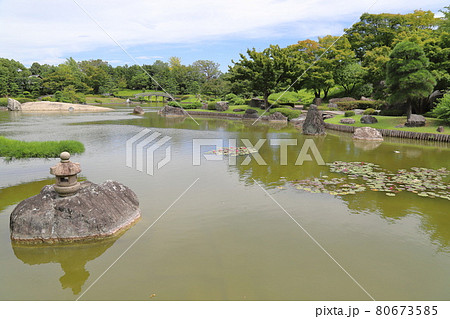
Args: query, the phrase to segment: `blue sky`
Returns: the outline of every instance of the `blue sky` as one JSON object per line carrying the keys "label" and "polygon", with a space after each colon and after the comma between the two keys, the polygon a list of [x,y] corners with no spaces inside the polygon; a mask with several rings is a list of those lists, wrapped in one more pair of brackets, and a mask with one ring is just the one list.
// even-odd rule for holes
{"label": "blue sky", "polygon": [[56,64],[64,62],[66,58],[72,57],[78,60],[99,58],[108,61],[113,65],[134,64],[133,59],[126,55],[108,35],[119,43],[139,64],[151,64],[158,59],[166,61],[172,56],[180,57],[183,64],[189,64],[199,59],[207,59],[220,63],[222,71],[226,71],[229,64],[248,48],[264,49],[270,44],[288,45],[307,38],[315,38],[329,34],[341,36],[344,28],[351,26],[363,12],[378,13],[384,12],[405,13],[420,9],[436,12],[448,5],[447,1],[423,0],[334,1],[316,0],[189,0],[146,0],[98,0],[94,1],[80,0],[0,0],[0,57],[16,59],[29,66],[33,62]]}

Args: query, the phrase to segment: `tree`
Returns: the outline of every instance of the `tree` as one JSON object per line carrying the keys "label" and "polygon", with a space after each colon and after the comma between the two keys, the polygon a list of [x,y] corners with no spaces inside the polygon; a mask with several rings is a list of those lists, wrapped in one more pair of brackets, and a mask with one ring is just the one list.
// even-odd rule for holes
{"label": "tree", "polygon": [[319,37],[318,41],[308,39],[303,41],[299,41],[296,45],[289,46],[298,52],[299,56],[295,59],[297,66],[295,79],[299,78],[306,69],[306,73],[297,83],[296,88],[298,89],[302,87],[310,89],[314,91],[315,97],[321,97],[322,92],[325,99],[330,89],[335,85],[335,75],[338,70],[349,64],[355,62],[354,54],[348,41],[344,36],[340,38],[335,36],[328,35],[324,37]]}
{"label": "tree", "polygon": [[85,83],[92,89],[94,94],[100,94],[100,87],[104,88],[112,85],[108,84],[110,80],[110,76],[107,71],[108,71],[108,63],[99,59],[96,60],[82,61],[79,64],[81,69],[85,76]]}
{"label": "tree", "polygon": [[270,94],[287,86],[289,77],[287,71],[289,67],[289,60],[287,57],[288,50],[279,48],[281,47],[273,45],[261,52],[257,52],[254,48],[252,50],[248,49],[247,52],[247,56],[240,54],[240,59],[238,62],[232,61],[233,65],[229,70],[231,82],[240,81],[247,81],[248,86],[248,90],[255,94],[262,95],[265,103],[265,107],[269,108],[268,98]]}
{"label": "tree", "polygon": [[205,76],[206,81],[212,80],[213,79],[217,79],[221,74],[220,68],[220,64],[214,62],[209,60],[197,60],[191,65],[199,72]]}
{"label": "tree", "polygon": [[435,18],[433,12],[429,11],[416,10],[412,13],[404,14],[390,14],[386,13],[378,14],[373,14],[365,13],[361,15],[360,20],[354,24],[349,28],[345,30],[346,35],[358,59],[362,60],[366,52],[372,50],[377,47],[386,46],[392,48],[394,39],[398,36],[399,33],[404,31],[411,32],[420,29],[435,29],[439,23],[439,19]]}
{"label": "tree", "polygon": [[336,84],[337,84],[343,87],[347,95],[350,95],[353,91],[355,87],[363,82],[363,78],[365,73],[363,69],[359,63],[354,62],[352,63],[348,63],[341,67],[336,69],[334,76]]}
{"label": "tree", "polygon": [[433,114],[438,118],[443,120],[447,123],[450,123],[450,93],[446,93],[443,97],[439,102],[435,108],[433,110]]}
{"label": "tree", "polygon": [[391,94],[389,98],[391,102],[398,103],[405,103],[408,120],[412,112],[412,104],[416,101],[421,98],[427,97],[432,91],[436,82],[433,76],[427,69],[429,62],[423,50],[418,44],[408,41],[403,41],[396,45],[390,55],[390,59],[387,65],[387,74],[386,83]]}

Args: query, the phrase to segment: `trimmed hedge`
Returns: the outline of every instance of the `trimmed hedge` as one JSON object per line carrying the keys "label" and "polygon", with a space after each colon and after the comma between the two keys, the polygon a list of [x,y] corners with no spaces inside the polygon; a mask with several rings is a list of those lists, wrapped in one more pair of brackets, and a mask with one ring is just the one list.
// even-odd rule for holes
{"label": "trimmed hedge", "polygon": [[382,101],[367,101],[357,100],[355,101],[346,101],[336,102],[336,106],[337,105],[339,110],[346,111],[344,110],[363,109],[371,108],[373,109],[377,109],[381,108],[384,104],[384,102]]}
{"label": "trimmed hedge", "polygon": [[355,116],[355,112],[353,111],[347,111],[344,113],[344,117],[350,117]]}

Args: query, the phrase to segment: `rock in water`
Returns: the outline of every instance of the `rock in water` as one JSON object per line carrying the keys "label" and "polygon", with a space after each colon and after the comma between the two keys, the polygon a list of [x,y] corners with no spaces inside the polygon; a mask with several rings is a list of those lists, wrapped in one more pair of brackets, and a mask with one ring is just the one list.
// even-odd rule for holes
{"label": "rock in water", "polygon": [[276,121],[287,122],[288,118],[281,113],[279,112],[274,112],[274,113],[268,116],[268,120],[271,121]]}
{"label": "rock in water", "polygon": [[378,121],[374,116],[368,115],[363,115],[360,120],[361,123],[366,124],[373,124],[378,122]]}
{"label": "rock in water", "polygon": [[8,110],[11,111],[21,111],[21,103],[14,99],[8,98],[7,107]]}
{"label": "rock in water", "polygon": [[220,101],[216,103],[215,108],[218,111],[222,112],[228,110],[229,107],[228,102],[224,101]]}
{"label": "rock in water", "polygon": [[418,127],[425,126],[426,120],[422,115],[413,114],[412,113],[410,117],[405,124],[405,126],[410,127]]}
{"label": "rock in water", "polygon": [[377,129],[369,127],[362,127],[360,128],[356,128],[355,133],[354,131],[353,138],[356,139],[360,140],[379,141],[383,141],[383,138],[381,134]]}
{"label": "rock in water", "polygon": [[175,107],[167,105],[161,109],[157,112],[161,115],[166,116],[187,116],[187,112],[181,108],[179,107]]}
{"label": "rock in water", "polygon": [[136,114],[141,115],[145,114],[145,112],[141,106],[136,106],[133,110],[133,114]]}
{"label": "rock in water", "polygon": [[325,124],[323,120],[321,112],[318,110],[317,106],[312,104],[309,108],[307,114],[305,121],[304,120],[302,131],[303,129],[303,134],[308,135],[325,135],[326,133],[325,128]]}
{"label": "rock in water", "polygon": [[31,243],[52,243],[81,241],[114,236],[129,227],[141,217],[138,198],[132,190],[117,181],[107,181],[99,185],[89,182],[82,182],[80,190],[75,195],[68,197],[60,197],[54,189],[53,185],[45,186],[40,193],[19,203],[10,216],[10,223],[11,239],[16,242]]}

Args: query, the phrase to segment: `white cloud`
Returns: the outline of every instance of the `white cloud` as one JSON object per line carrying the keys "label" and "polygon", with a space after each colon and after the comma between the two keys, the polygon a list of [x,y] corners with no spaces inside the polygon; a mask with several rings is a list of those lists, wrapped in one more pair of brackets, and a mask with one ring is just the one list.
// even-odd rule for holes
{"label": "white cloud", "polygon": [[164,57],[160,56],[139,56],[135,57],[135,59],[140,60],[152,60],[161,59]]}
{"label": "white cloud", "polygon": [[[126,48],[130,48],[140,45],[146,45],[151,49],[152,45],[169,44],[187,44],[210,40],[233,39],[277,38],[285,36],[302,38],[308,36],[332,33],[337,34],[357,20],[361,13],[367,10],[374,0],[355,1],[351,0],[332,1],[316,0],[217,0],[213,1],[207,0],[154,0],[150,1],[136,0],[121,1],[117,0],[76,0],[110,35]],[[34,61],[62,61],[73,53],[104,50],[113,50],[120,51],[112,41],[73,1],[43,0],[2,0],[0,4],[0,56],[14,58],[27,63]],[[439,0],[428,0],[425,8],[423,0],[378,0],[369,12],[405,12],[420,8],[437,10],[445,5]],[[152,56],[139,56],[143,60],[156,58]]]}

